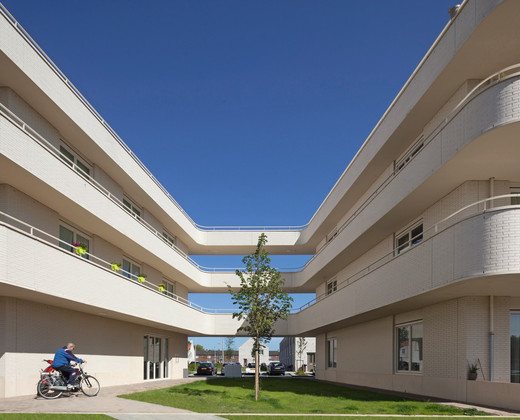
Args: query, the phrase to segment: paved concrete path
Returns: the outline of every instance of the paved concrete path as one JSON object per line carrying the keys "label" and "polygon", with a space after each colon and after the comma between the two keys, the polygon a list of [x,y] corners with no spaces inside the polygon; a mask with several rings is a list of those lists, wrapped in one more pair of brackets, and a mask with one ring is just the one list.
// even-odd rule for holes
{"label": "paved concrete path", "polygon": [[[156,381],[130,385],[101,388],[100,394],[95,397],[86,397],[81,393],[67,394],[55,400],[47,400],[35,395],[3,399],[0,404],[0,413],[61,413],[82,414],[90,413],[105,414],[117,420],[208,420],[222,419],[216,414],[208,414],[196,413],[181,409],[125,399],[116,397],[120,395],[178,385],[206,379],[199,377],[192,377],[183,379]],[[502,416],[519,416],[519,413],[496,410],[451,402],[443,402],[442,404],[454,405],[463,408],[476,408],[486,412],[491,415]],[[256,413],[248,415],[260,416],[278,416],[275,414],[260,414]]]}
{"label": "paved concrete path", "polygon": [[47,400],[35,395],[3,399],[0,405],[0,413],[72,413],[76,414],[87,413],[93,413],[106,414],[118,420],[135,420],[139,419],[154,420],[164,420],[169,419],[182,420],[187,419],[194,420],[219,419],[218,416],[202,414],[180,409],[126,399],[116,397],[119,395],[167,387],[206,379],[193,377],[184,379],[156,381],[139,384],[101,388],[99,395],[95,397],[87,397],[80,392],[71,394],[66,393],[61,397],[55,400]]}

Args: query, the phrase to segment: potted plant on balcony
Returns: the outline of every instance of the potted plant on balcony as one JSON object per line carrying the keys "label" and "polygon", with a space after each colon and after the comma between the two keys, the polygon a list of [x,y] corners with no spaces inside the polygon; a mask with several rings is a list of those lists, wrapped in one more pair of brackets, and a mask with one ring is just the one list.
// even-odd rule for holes
{"label": "potted plant on balcony", "polygon": [[166,285],[162,283],[160,284],[158,284],[158,288],[159,292],[165,292],[166,288]]}
{"label": "potted plant on balcony", "polygon": [[87,251],[88,246],[84,243],[76,242],[72,242],[72,244],[76,249],[76,254],[82,256],[80,255],[85,255]]}
{"label": "potted plant on balcony", "polygon": [[469,365],[468,376],[468,380],[476,380],[478,375],[478,371],[479,369],[476,363]]}
{"label": "potted plant on balcony", "polygon": [[144,274],[139,274],[137,277],[138,282],[141,283],[145,283],[146,279],[147,276]]}
{"label": "potted plant on balcony", "polygon": [[111,264],[110,262],[111,269],[114,271],[119,271],[121,268],[121,263],[113,262]]}

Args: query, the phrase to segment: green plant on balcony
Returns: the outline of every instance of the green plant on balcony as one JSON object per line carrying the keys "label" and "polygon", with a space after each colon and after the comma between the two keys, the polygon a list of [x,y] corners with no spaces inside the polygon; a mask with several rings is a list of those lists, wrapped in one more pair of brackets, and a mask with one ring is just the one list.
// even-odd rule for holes
{"label": "green plant on balcony", "polygon": [[137,277],[138,282],[141,283],[145,283],[146,281],[146,277],[148,277],[144,274],[139,274]]}
{"label": "green plant on balcony", "polygon": [[158,288],[159,292],[165,292],[166,290],[166,285],[162,283],[160,284],[158,284]]}
{"label": "green plant on balcony", "polygon": [[474,364],[469,364],[468,371],[468,379],[471,380],[476,380],[478,375],[478,372],[479,368],[476,363],[472,363]]}
{"label": "green plant on balcony", "polygon": [[121,268],[121,263],[113,262],[111,264],[110,262],[111,269],[114,271],[119,271]]}
{"label": "green plant on balcony", "polygon": [[76,242],[72,242],[72,244],[76,249],[76,254],[82,256],[80,255],[85,255],[87,252],[88,246],[84,243]]}

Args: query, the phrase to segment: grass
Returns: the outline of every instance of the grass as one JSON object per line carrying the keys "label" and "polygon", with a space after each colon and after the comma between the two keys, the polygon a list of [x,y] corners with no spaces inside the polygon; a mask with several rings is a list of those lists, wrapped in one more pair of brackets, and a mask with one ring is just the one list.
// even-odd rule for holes
{"label": "grass", "polygon": [[[383,420],[385,417],[365,416],[304,416],[268,416],[270,415],[262,416],[232,415],[219,415],[219,417],[225,418],[231,420],[304,420]],[[421,417],[416,418],[419,420],[460,420],[462,417],[452,417],[446,416],[439,419],[439,417]],[[390,420],[410,420],[410,417],[402,417],[391,417]],[[500,417],[500,420],[518,420],[518,417]]]}
{"label": "grass", "polygon": [[[385,417],[359,416],[294,416],[253,416],[231,415],[218,415],[220,417],[231,420],[293,420],[297,419],[300,420],[383,420]],[[439,420],[439,417],[418,417],[418,420]],[[441,420],[460,420],[462,417],[451,417],[447,416],[440,419]],[[410,420],[410,417],[390,417],[391,420]],[[500,417],[500,420],[518,420],[518,417]]]}
{"label": "grass", "polygon": [[[196,412],[217,413],[239,413],[322,414],[369,414],[418,415],[487,415],[474,409],[461,409],[451,406],[437,404],[426,401],[418,401],[396,396],[345,387],[301,378],[269,378],[261,379],[259,400],[254,402],[254,378],[217,378],[161,389],[124,395],[120,397],[184,409]],[[234,419],[238,420],[238,416],[229,416]]]}
{"label": "grass", "polygon": [[109,420],[114,418],[101,414],[53,414],[31,413],[0,413],[0,420],[37,420],[41,419],[48,420],[67,420],[72,418],[75,420]]}

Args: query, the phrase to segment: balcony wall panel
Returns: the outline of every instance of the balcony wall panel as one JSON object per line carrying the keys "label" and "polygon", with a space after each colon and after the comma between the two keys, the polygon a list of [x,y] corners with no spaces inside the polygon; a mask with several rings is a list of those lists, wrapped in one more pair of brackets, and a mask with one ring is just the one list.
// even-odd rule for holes
{"label": "balcony wall panel", "polygon": [[68,252],[45,244],[0,225],[0,259],[2,270],[1,282],[10,287],[8,291],[18,297],[24,297],[27,291],[33,292],[34,300],[57,305],[75,307],[89,313],[109,312],[116,318],[147,324],[176,331],[188,331],[203,335],[214,335],[217,329],[219,335],[234,335],[239,325],[238,321],[231,319],[231,315],[219,315],[217,325],[214,315],[203,313],[167,298],[160,293],[143,287],[137,283],[117,275],[108,270],[102,269]]}
{"label": "balcony wall panel", "polygon": [[[474,279],[474,289],[469,288],[454,291],[456,297],[458,293],[500,294],[501,283],[494,284],[493,276],[484,281],[476,281],[491,276],[520,274],[520,260],[518,256],[520,252],[520,208],[494,211],[469,218],[454,225],[415,246],[378,268],[371,271],[348,286],[338,285],[339,290],[301,312],[290,316],[290,331],[297,335],[359,315],[403,301],[408,301],[419,296],[426,296],[460,280]],[[450,295],[441,293],[438,298],[440,302]]]}

